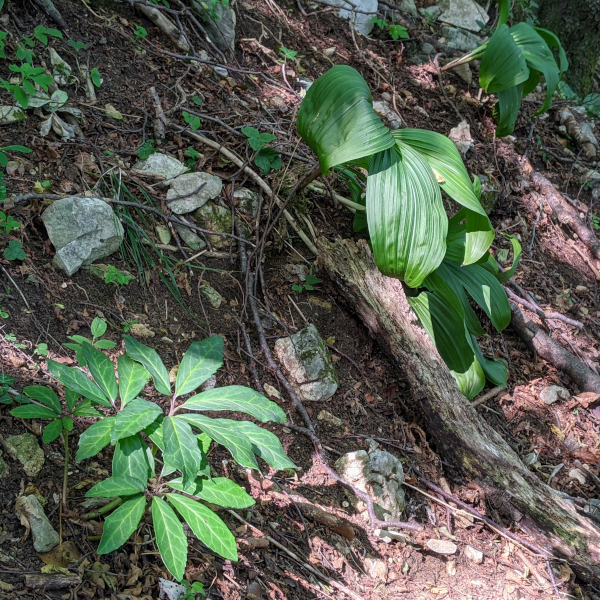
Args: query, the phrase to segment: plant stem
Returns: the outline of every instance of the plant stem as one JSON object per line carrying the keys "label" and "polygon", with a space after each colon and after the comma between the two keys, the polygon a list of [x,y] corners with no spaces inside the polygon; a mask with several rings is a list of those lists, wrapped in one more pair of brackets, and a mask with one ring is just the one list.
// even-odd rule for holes
{"label": "plant stem", "polygon": [[95,512],[89,513],[80,517],[85,520],[90,520],[99,517],[108,512],[118,507],[122,503],[122,499],[119,497],[102,507]]}
{"label": "plant stem", "polygon": [[484,52],[487,47],[487,41],[486,43],[472,51],[462,57],[456,59],[447,64],[440,68],[441,72],[454,68],[458,66],[472,61],[473,60],[480,59],[483,55]]}
{"label": "plant stem", "polygon": [[63,488],[63,504],[65,512],[66,513],[68,509],[67,499],[68,481],[69,450],[69,446],[68,442],[69,438],[69,433],[67,429],[63,429],[63,434],[65,457],[64,465]]}

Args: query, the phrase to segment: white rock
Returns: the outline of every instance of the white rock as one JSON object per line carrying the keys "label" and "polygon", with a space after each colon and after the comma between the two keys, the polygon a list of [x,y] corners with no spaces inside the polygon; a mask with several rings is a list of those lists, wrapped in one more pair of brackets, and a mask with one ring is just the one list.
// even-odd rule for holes
{"label": "white rock", "polygon": [[365,561],[365,565],[369,574],[372,578],[381,580],[382,581],[387,581],[388,571],[388,566],[384,561],[375,559],[367,558]]}
{"label": "white rock", "polygon": [[[222,182],[220,178],[207,173],[197,172],[195,173],[188,173],[177,177],[171,181],[170,188],[167,193],[167,204],[170,210],[176,214],[184,214],[189,213],[203,206],[210,200],[215,198],[220,195],[222,188]],[[182,198],[178,197],[186,196]]]}
{"label": "white rock", "polygon": [[370,34],[374,25],[372,18],[376,15],[378,8],[378,0],[352,0],[352,4],[343,0],[331,0],[329,4],[341,8],[338,14],[339,18],[350,19],[353,8],[362,12],[354,12],[353,25],[356,30],[366,36]]}
{"label": "white rock", "polygon": [[402,119],[398,113],[393,110],[389,105],[387,101],[383,100],[384,101],[377,101],[373,102],[373,108],[378,115],[384,119],[390,128],[390,129],[395,130],[400,129],[403,125]]}
{"label": "white rock", "polygon": [[178,160],[172,156],[159,152],[155,152],[146,159],[138,162],[134,167],[135,169],[143,172],[148,176],[163,180],[170,180],[188,171],[188,167],[184,165]]}
{"label": "white rock", "polygon": [[472,0],[441,0],[438,5],[442,10],[439,20],[464,29],[475,32],[479,32],[482,28],[478,21],[484,24],[488,23],[489,17],[484,9]]}
{"label": "white rock", "polygon": [[15,506],[15,512],[20,516],[22,524],[30,526],[32,535],[34,548],[37,552],[44,553],[48,552],[58,545],[59,541],[59,535],[52,526],[37,498],[32,494],[27,496],[20,496],[17,500]]}
{"label": "white rock", "polygon": [[540,397],[546,405],[550,405],[554,403],[560,399],[567,400],[571,397],[569,393],[564,387],[553,385],[544,388],[540,393]]}
{"label": "white rock", "polygon": [[473,143],[470,132],[470,126],[466,120],[462,120],[455,128],[451,129],[448,137],[455,145],[462,156],[465,156],[469,149],[473,147]]}
{"label": "white rock", "polygon": [[317,416],[317,420],[327,422],[334,426],[339,427],[343,426],[343,420],[338,417],[334,416],[331,412],[325,410],[321,410]]}
{"label": "white rock", "polygon": [[4,442],[6,449],[13,459],[21,463],[23,469],[28,477],[36,477],[45,463],[45,456],[44,452],[40,447],[37,439],[32,433],[25,433],[19,435],[7,437]]}
{"label": "white rock", "polygon": [[[401,12],[407,13],[414,17],[418,16],[417,8],[414,0],[401,0],[395,3]],[[383,12],[389,11],[389,7],[380,3],[380,11]]]}
{"label": "white rock", "polygon": [[431,539],[427,541],[427,547],[434,552],[439,554],[450,555],[455,554],[457,550],[457,545],[452,542],[445,540],[435,539]]}
{"label": "white rock", "polygon": [[159,577],[159,597],[161,600],[165,599],[172,600],[179,600],[183,599],[186,595],[188,590],[185,586]]}
{"label": "white rock", "polygon": [[405,536],[398,532],[382,529],[375,529],[374,534],[381,539],[384,543],[388,544],[395,540],[399,541],[405,544],[406,540]]}
{"label": "white rock", "polygon": [[469,545],[465,547],[464,553],[467,558],[473,562],[477,564],[482,564],[484,556],[482,552],[474,548]]}
{"label": "white rock", "polygon": [[221,306],[223,299],[219,292],[211,286],[207,284],[203,284],[200,288],[200,293],[208,302],[213,308],[217,309]]}

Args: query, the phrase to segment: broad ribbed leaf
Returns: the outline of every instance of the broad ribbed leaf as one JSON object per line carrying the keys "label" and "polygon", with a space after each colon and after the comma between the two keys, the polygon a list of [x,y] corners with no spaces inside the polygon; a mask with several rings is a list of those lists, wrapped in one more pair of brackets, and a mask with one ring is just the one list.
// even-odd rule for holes
{"label": "broad ribbed leaf", "polygon": [[521,245],[516,237],[505,233],[501,234],[512,242],[514,256],[513,261],[511,268],[501,273],[496,273],[495,275],[497,280],[501,283],[508,281],[515,273],[518,267],[520,261],[522,250]]}
{"label": "broad ribbed leaf", "polygon": [[151,441],[164,453],[163,425],[163,419],[159,418],[146,428],[144,431]]}
{"label": "broad ribbed leaf", "polygon": [[336,65],[314,82],[301,104],[297,120],[297,131],[319,158],[322,173],[327,173],[332,167],[386,150],[394,145],[394,140],[390,132],[373,109],[371,92],[366,82],[356,70],[346,65]]}
{"label": "broad ribbed leaf", "polygon": [[526,81],[529,77],[529,71],[524,56],[511,35],[508,26],[502,24],[494,33],[489,41],[481,61],[479,79],[481,87],[489,93],[495,93],[512,88]]}
{"label": "broad ribbed leaf", "polygon": [[497,93],[498,101],[494,107],[493,112],[493,117],[497,123],[496,136],[501,137],[509,135],[513,132],[521,104],[523,93],[523,83],[519,85]]}
{"label": "broad ribbed leaf", "polygon": [[[182,525],[174,511],[167,503],[158,496],[154,496],[152,503],[152,516],[157,545],[162,558],[165,565],[171,574],[180,582],[183,578],[187,561],[187,539]],[[169,499],[172,494],[168,494]]]}
{"label": "broad ribbed leaf", "polygon": [[48,407],[58,414],[62,414],[62,409],[60,401],[58,397],[54,391],[46,387],[40,386],[28,386],[23,389],[23,393],[27,396],[34,399]]}
{"label": "broad ribbed leaf", "polygon": [[245,437],[250,441],[254,453],[259,456],[272,467],[278,470],[293,469],[297,466],[287,457],[279,439],[275,434],[249,421],[236,422],[235,428]]}
{"label": "broad ribbed leaf", "polygon": [[206,546],[224,558],[234,561],[238,560],[237,550],[234,537],[229,529],[225,524],[215,513],[199,502],[178,494],[167,494],[168,499],[182,516],[193,532]]}
{"label": "broad ribbed leaf", "polygon": [[[244,489],[234,482],[227,478],[219,477],[209,479],[197,478],[192,487],[188,487],[185,491],[190,494],[198,498],[219,506],[230,508],[246,508],[255,504],[254,500]],[[173,489],[180,491],[184,491],[184,487],[182,478],[177,478],[166,483]]]}
{"label": "broad ribbed leaf", "polygon": [[184,481],[186,485],[190,482],[195,480],[201,465],[202,457],[197,438],[192,431],[190,424],[177,417],[166,417],[163,422],[164,458],[165,464],[182,472]]}
{"label": "broad ribbed leaf", "polygon": [[374,256],[378,267],[383,274],[404,280],[410,287],[418,287],[429,273],[435,270],[442,260],[445,253],[445,241],[448,221],[442,203],[440,189],[430,167],[421,156],[405,144],[397,141],[397,147],[377,154],[373,158],[367,183],[366,202],[368,226]]}
{"label": "broad ribbed leaf", "polygon": [[486,378],[496,386],[507,387],[507,382],[508,374],[507,367],[504,361],[486,358],[482,353],[478,343],[475,337],[471,335],[471,345],[475,353],[476,358],[481,365]]}
{"label": "broad ribbed leaf", "polygon": [[110,443],[111,438],[110,434],[115,422],[115,417],[107,417],[93,424],[82,433],[79,439],[78,449],[75,460],[80,461],[94,456]]}
{"label": "broad ribbed leaf", "polygon": [[452,307],[434,293],[422,292],[417,298],[409,298],[410,305],[416,313],[422,325],[429,335],[457,383],[461,392],[470,400],[484,388],[485,378],[482,367],[476,358],[470,343],[470,338],[464,322],[463,316],[456,313]]}
{"label": "broad ribbed leaf", "polygon": [[97,554],[107,554],[121,547],[129,538],[134,532],[138,526],[144,513],[146,505],[146,499],[144,495],[140,495],[126,501],[105,519],[102,536],[97,552]]}
{"label": "broad ribbed leaf", "polygon": [[133,360],[126,354],[118,357],[119,392],[122,407],[126,405],[138,395],[145,386],[150,378],[150,374],[142,364]]}
{"label": "broad ribbed leaf", "polygon": [[119,477],[110,477],[100,482],[91,488],[85,495],[87,497],[96,497],[111,498],[121,496],[131,496],[143,492],[147,486],[141,481],[131,477],[121,476]]}
{"label": "broad ribbed leaf", "polygon": [[562,74],[568,70],[569,64],[567,57],[558,37],[552,32],[542,28],[536,27],[535,30],[545,41],[549,47],[557,49],[559,57],[559,72]]}
{"label": "broad ribbed leaf", "polygon": [[93,403],[88,399],[84,398],[76,407],[73,412],[73,416],[94,417],[102,417],[105,415],[100,411],[94,407]]}
{"label": "broad ribbed leaf", "polygon": [[111,442],[114,444],[119,440],[133,435],[144,429],[156,420],[163,412],[159,406],[152,402],[139,398],[135,398],[122,410],[117,414],[115,426],[111,433]]}
{"label": "broad ribbed leaf", "polygon": [[148,347],[142,344],[130,336],[124,335],[126,351],[130,358],[142,364],[149,372],[153,379],[156,390],[163,395],[170,396],[171,392],[169,374],[156,350]]}
{"label": "broad ribbed leaf", "polygon": [[251,444],[247,437],[241,434],[238,428],[239,422],[227,419],[212,419],[200,414],[189,415],[179,415],[177,418],[183,420],[200,429],[204,432],[211,438],[228,449],[239,464],[245,467],[258,469],[258,464],[254,455]]}
{"label": "broad ribbed leaf", "polygon": [[521,22],[514,26],[510,30],[510,34],[521,52],[528,66],[542,73],[546,81],[546,98],[544,103],[536,114],[540,114],[546,111],[552,105],[552,97],[558,84],[560,77],[560,73],[551,50],[545,40],[535,29],[526,23]]}
{"label": "broad ribbed leaf", "polygon": [[50,443],[56,440],[61,434],[63,430],[63,424],[62,420],[58,419],[48,424],[45,428],[43,433],[42,440],[44,444]]}
{"label": "broad ribbed leaf", "polygon": [[464,208],[449,220],[448,231],[446,242],[446,253],[445,258],[461,265],[466,265],[478,262],[485,256],[495,236],[495,232],[488,217]]}
{"label": "broad ribbed leaf", "polygon": [[90,343],[86,341],[82,345],[82,353],[93,378],[104,394],[113,404],[116,399],[118,393],[118,389],[115,374],[114,366],[111,360],[102,352],[93,347]]}
{"label": "broad ribbed leaf", "polygon": [[284,411],[276,404],[250,388],[243,386],[226,386],[205,391],[189,399],[178,408],[196,411],[229,411],[240,412],[251,415],[261,422],[273,421],[279,423],[285,423],[287,419]]}
{"label": "broad ribbed leaf", "polygon": [[72,411],[76,404],[77,400],[81,397],[79,393],[69,388],[65,388],[65,401],[68,413]]}
{"label": "broad ribbed leaf", "polygon": [[217,335],[200,342],[193,342],[184,355],[178,370],[175,387],[175,394],[178,396],[187,394],[195,390],[212,376],[223,365],[223,338]]}
{"label": "broad ribbed leaf", "polygon": [[10,414],[14,417],[26,419],[56,419],[59,415],[51,409],[46,407],[35,404],[26,404],[15,408],[10,411]]}
{"label": "broad ribbed leaf", "polygon": [[433,131],[418,129],[401,129],[393,132],[395,139],[408,145],[422,156],[432,169],[440,175],[443,180],[438,182],[443,191],[460,204],[473,211],[485,216],[485,212],[473,190],[472,184],[461,157],[454,143],[446,137]]}
{"label": "broad ribbed leaf", "polygon": [[98,386],[92,381],[80,370],[76,368],[68,367],[52,360],[48,360],[48,369],[53,376],[67,387],[82,395],[95,403],[108,407],[112,407],[111,403]]}
{"label": "broad ribbed leaf", "polygon": [[511,0],[498,0],[498,22],[496,28],[497,28],[507,23],[510,12],[511,4]]}
{"label": "broad ribbed leaf", "polygon": [[142,438],[140,434],[135,435],[119,440],[115,447],[112,463],[112,473],[113,477],[130,477],[142,481],[145,486],[152,471],[152,466],[149,461],[150,452],[147,444]]}

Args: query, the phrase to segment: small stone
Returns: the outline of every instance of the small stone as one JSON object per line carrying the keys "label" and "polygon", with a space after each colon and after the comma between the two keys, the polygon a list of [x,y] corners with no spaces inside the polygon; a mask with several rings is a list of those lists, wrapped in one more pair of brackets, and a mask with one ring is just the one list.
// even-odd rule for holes
{"label": "small stone", "polygon": [[312,295],[308,297],[309,303],[324,309],[328,312],[332,310],[332,305],[329,301],[322,299],[317,296]]}
{"label": "small stone", "polygon": [[446,570],[448,574],[448,575],[453,576],[456,574],[456,561],[454,560],[448,560],[446,564]]}
{"label": "small stone", "polygon": [[50,551],[57,546],[60,540],[59,535],[52,526],[37,498],[32,494],[27,496],[20,496],[17,500],[15,506],[15,512],[21,517],[21,522],[25,521],[24,525],[30,524],[34,548],[38,553],[45,553]]}
{"label": "small stone", "polygon": [[155,152],[146,159],[139,161],[133,168],[142,172],[147,176],[160,180],[170,180],[187,172],[189,168],[183,164],[173,156],[159,152]]}
{"label": "small stone", "polygon": [[[207,245],[205,241],[194,231],[188,227],[174,223],[173,225],[175,229],[181,238],[188,247],[195,251],[200,251],[204,249]],[[188,220],[182,217],[183,222]]]}
{"label": "small stone", "polygon": [[461,28],[475,32],[478,32],[483,28],[478,22],[485,24],[489,21],[489,17],[485,10],[473,0],[441,0],[439,5],[442,10],[439,20]]}
{"label": "small stone", "polygon": [[475,49],[482,43],[482,39],[478,36],[466,31],[452,27],[442,27],[442,33],[446,41],[446,45],[450,47],[464,52],[468,52]]}
{"label": "small stone", "polygon": [[328,57],[332,57],[335,53],[336,52],[336,48],[335,47],[332,47],[325,49],[323,52],[324,55]]}
{"label": "small stone", "polygon": [[391,129],[396,130],[402,128],[403,124],[402,118],[389,105],[387,101],[375,101],[373,104],[373,108],[377,114],[385,120],[388,124]]}
{"label": "small stone", "polygon": [[[399,2],[395,2],[401,12],[407,13],[414,17],[418,16],[417,8],[414,0],[400,0]],[[389,9],[387,6],[383,6],[382,12]]]}
{"label": "small stone", "polygon": [[241,211],[256,217],[257,215],[260,199],[259,194],[256,192],[247,188],[237,188],[234,192],[234,198],[236,201],[236,208]]}
{"label": "small stone", "polygon": [[33,434],[27,433],[15,436],[9,436],[5,441],[6,449],[13,459],[17,460],[21,463],[26,474],[30,477],[34,477],[39,473],[45,462],[45,456],[43,451],[39,446],[37,438]]}
{"label": "small stone", "polygon": [[159,598],[165,598],[169,600],[182,600],[186,595],[188,591],[188,588],[176,582],[173,582],[159,577]]}
{"label": "small stone", "polygon": [[167,204],[170,210],[176,214],[183,214],[192,212],[203,206],[210,200],[215,198],[221,194],[222,186],[222,182],[220,178],[210,174],[201,172],[189,173],[177,177],[171,181],[170,188],[167,193]]}
{"label": "small stone", "polygon": [[448,136],[450,140],[454,143],[461,155],[464,157],[469,149],[473,147],[473,143],[470,132],[470,126],[465,119],[456,127],[451,130]]}
{"label": "small stone", "polygon": [[398,532],[391,531],[382,529],[376,529],[374,532],[376,536],[380,538],[384,543],[388,544],[395,540],[399,541],[405,544],[406,540],[405,536]]}
{"label": "small stone", "polygon": [[141,323],[135,323],[131,325],[130,332],[133,336],[137,337],[146,338],[150,338],[155,336],[155,332],[148,328],[145,324]]}
{"label": "small stone", "polygon": [[200,288],[200,293],[208,302],[213,308],[217,309],[221,306],[223,299],[219,292],[209,285],[205,283]]}
{"label": "small stone", "polygon": [[[218,233],[226,233],[230,234],[232,231],[232,219],[231,210],[225,208],[212,202],[209,202],[194,212],[194,216],[201,228]],[[232,238],[220,235],[210,234],[207,237],[212,247],[219,249],[224,248],[228,248],[231,243]]]}
{"label": "small stone", "polygon": [[164,225],[156,225],[155,229],[158,236],[161,244],[166,245],[170,243],[172,236],[170,229]]}
{"label": "small stone", "polygon": [[427,547],[434,552],[439,554],[450,555],[455,554],[457,550],[457,545],[452,542],[446,540],[434,539],[429,539],[427,542]]}
{"label": "small stone", "polygon": [[381,96],[383,101],[391,102],[392,100],[392,96],[390,93],[386,92],[382,92]]}
{"label": "small stone", "polygon": [[459,65],[452,70],[469,85],[472,83],[473,75],[469,65],[470,64],[464,63]]}
{"label": "small stone", "polygon": [[555,385],[544,387],[544,389],[540,392],[540,397],[546,405],[550,405],[554,403],[560,399],[567,400],[571,397],[569,393],[565,388]]}
{"label": "small stone", "polygon": [[317,416],[317,420],[324,421],[329,423],[337,427],[341,427],[343,424],[343,420],[335,416],[331,413],[325,410],[321,410]]}
{"label": "small stone", "polygon": [[212,67],[214,72],[221,77],[225,78],[228,77],[228,73],[227,69],[217,66],[213,66],[215,67]]}
{"label": "small stone", "polygon": [[575,469],[570,470],[569,475],[570,478],[577,479],[580,484],[583,485],[586,483],[586,477],[583,471],[578,468],[573,468]]}
{"label": "small stone", "polygon": [[278,390],[266,382],[263,387],[264,387],[264,390],[268,396],[281,400],[281,395]]}
{"label": "small stone", "polygon": [[372,578],[381,580],[382,581],[387,581],[388,573],[388,566],[384,561],[380,560],[373,559],[367,558],[365,561],[365,565],[369,574]]}
{"label": "small stone", "polygon": [[464,553],[467,558],[476,564],[482,564],[484,556],[482,552],[474,548],[469,545],[467,545],[464,550]]}
{"label": "small stone", "polygon": [[435,5],[424,8],[419,9],[419,13],[423,16],[434,21],[437,20],[443,10],[439,6]]}
{"label": "small stone", "polygon": [[579,293],[587,293],[589,292],[589,288],[585,286],[581,285],[577,285],[579,286],[576,286],[576,291]]}
{"label": "small stone", "polygon": [[372,18],[377,13],[378,7],[378,0],[352,0],[351,3],[344,0],[331,0],[330,4],[341,8],[338,13],[338,16],[343,19],[349,19],[353,16],[353,25],[356,31],[366,36],[370,34],[374,25]]}

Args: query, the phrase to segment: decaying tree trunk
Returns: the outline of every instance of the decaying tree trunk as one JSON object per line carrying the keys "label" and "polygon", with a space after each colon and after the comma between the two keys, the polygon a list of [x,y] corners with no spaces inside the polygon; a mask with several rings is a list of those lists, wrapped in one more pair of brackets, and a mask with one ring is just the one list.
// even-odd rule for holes
{"label": "decaying tree trunk", "polygon": [[377,268],[367,244],[350,240],[329,241],[322,238],[319,242],[319,263],[327,272],[351,308],[357,312],[375,338],[409,380],[414,401],[418,403],[440,455],[459,470],[465,477],[474,481],[486,491],[490,500],[498,500],[536,545],[548,552],[567,559],[576,573],[586,581],[600,577],[600,531],[593,522],[577,512],[574,505],[528,470],[499,434],[488,425],[460,392],[452,376],[410,308],[400,281],[383,276]]}

